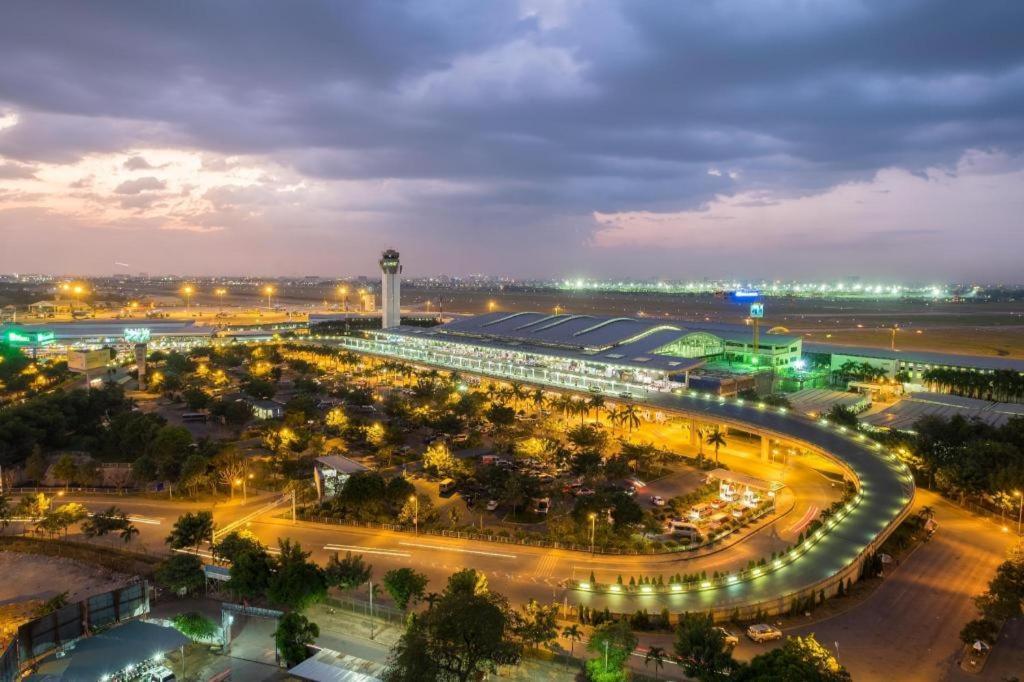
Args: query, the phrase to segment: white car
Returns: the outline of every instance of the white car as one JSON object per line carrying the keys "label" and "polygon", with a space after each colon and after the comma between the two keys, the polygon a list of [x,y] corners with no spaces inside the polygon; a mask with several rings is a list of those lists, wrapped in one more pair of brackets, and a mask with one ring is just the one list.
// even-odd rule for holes
{"label": "white car", "polygon": [[761,623],[749,626],[746,632],[748,637],[752,640],[759,643],[777,640],[781,639],[783,635],[782,631],[768,624]]}
{"label": "white car", "polygon": [[655,506],[662,507],[666,505],[666,501],[663,497],[656,495],[652,495],[650,499],[651,503]]}
{"label": "white car", "polygon": [[486,511],[492,512],[496,510],[498,506],[498,502],[495,500],[490,500],[486,506]]}

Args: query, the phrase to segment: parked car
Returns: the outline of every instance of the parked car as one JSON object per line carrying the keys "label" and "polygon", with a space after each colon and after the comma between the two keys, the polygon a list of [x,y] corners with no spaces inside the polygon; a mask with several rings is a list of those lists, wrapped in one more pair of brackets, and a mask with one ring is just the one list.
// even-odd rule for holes
{"label": "parked car", "polygon": [[781,639],[783,635],[782,631],[768,624],[760,623],[749,626],[746,631],[747,635],[752,641],[762,643]]}
{"label": "parked car", "polygon": [[739,642],[739,638],[723,627],[717,626],[713,628],[713,629],[721,633],[725,644],[730,647],[734,647],[737,646]]}
{"label": "parked car", "polygon": [[550,509],[550,499],[545,497],[535,500],[534,512],[547,515]]}
{"label": "parked car", "polygon": [[662,507],[666,505],[666,501],[663,497],[656,495],[652,495],[650,498],[651,503],[655,506]]}
{"label": "parked car", "polygon": [[486,506],[486,510],[490,512],[495,511],[498,507],[498,502],[495,500],[490,500]]}

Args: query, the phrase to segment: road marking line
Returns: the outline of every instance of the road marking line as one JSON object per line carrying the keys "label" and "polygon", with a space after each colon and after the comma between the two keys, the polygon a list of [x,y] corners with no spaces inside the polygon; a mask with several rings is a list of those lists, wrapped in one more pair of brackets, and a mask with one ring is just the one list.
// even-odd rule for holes
{"label": "road marking line", "polygon": [[370,554],[375,554],[408,558],[412,556],[411,553],[392,550],[371,548],[358,546],[329,544],[324,546],[325,550],[337,551],[341,550],[365,553]]}
{"label": "road marking line", "polygon": [[506,554],[458,548],[407,542],[399,542],[398,545],[405,546],[414,547],[439,551],[446,551],[502,558],[516,559],[517,555]]}

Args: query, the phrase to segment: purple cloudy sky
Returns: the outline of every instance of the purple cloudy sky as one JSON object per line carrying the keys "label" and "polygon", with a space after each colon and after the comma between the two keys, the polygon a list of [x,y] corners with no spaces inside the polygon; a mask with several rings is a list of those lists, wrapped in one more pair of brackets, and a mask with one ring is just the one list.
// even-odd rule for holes
{"label": "purple cloudy sky", "polygon": [[764,0],[704,2],[554,0],[418,2],[47,2],[11,0],[0,10],[0,271],[81,273],[136,272],[344,275],[373,272],[377,252],[388,245],[401,249],[408,273],[488,273],[526,276],[831,277],[855,274],[893,279],[1024,280],[1024,3],[1014,0]]}

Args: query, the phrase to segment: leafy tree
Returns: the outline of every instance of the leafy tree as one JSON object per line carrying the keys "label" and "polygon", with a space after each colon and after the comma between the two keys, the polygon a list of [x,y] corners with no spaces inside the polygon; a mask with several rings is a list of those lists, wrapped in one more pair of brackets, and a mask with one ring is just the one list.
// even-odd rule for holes
{"label": "leafy tree", "polygon": [[31,454],[26,461],[25,468],[26,478],[40,484],[44,478],[47,471],[48,465],[40,447],[37,444],[32,450]]}
{"label": "leafy tree", "polygon": [[175,554],[163,562],[157,570],[156,577],[158,581],[175,592],[193,593],[203,586],[205,580],[202,568],[202,562],[199,557],[189,554]]}
{"label": "leafy tree", "polygon": [[242,382],[241,387],[244,392],[258,399],[270,400],[276,394],[277,387],[274,381],[253,377],[251,377]]}
{"label": "leafy tree", "polygon": [[299,613],[292,611],[284,615],[279,621],[274,636],[277,648],[289,668],[297,665],[307,658],[307,645],[313,644],[320,633],[318,626]]}
{"label": "leafy tree", "polygon": [[518,619],[516,625],[517,634],[525,645],[536,648],[549,643],[558,636],[557,622],[557,606],[541,604],[531,598],[518,614]]}
{"label": "leafy tree", "polygon": [[313,562],[309,561],[310,553],[303,551],[300,544],[287,539],[279,540],[280,551],[273,563],[273,573],[268,583],[267,596],[272,602],[289,608],[302,610],[326,596],[326,581],[323,569]]}
{"label": "leafy tree", "polygon": [[329,430],[339,436],[349,425],[349,419],[342,407],[336,407],[329,410],[325,417],[325,423]]}
{"label": "leafy tree", "polygon": [[722,632],[714,628],[710,614],[692,613],[684,613],[679,616],[674,646],[675,652],[687,675],[702,681],[720,679],[723,674],[727,674],[735,666],[730,649],[726,643]]}
{"label": "leafy tree", "polygon": [[410,604],[420,600],[424,594],[428,580],[427,576],[410,568],[405,567],[391,570],[383,575],[383,585],[399,609],[406,610]]}
{"label": "leafy tree", "polygon": [[202,615],[197,612],[188,612],[175,615],[171,620],[175,628],[191,639],[194,640],[211,640],[216,636],[219,630],[218,626],[211,620]]}
{"label": "leafy tree", "polygon": [[211,400],[210,395],[198,387],[189,387],[183,392],[182,396],[188,408],[192,410],[196,410],[207,407]]}
{"label": "leafy tree", "polygon": [[451,576],[444,591],[428,609],[410,620],[405,633],[394,648],[383,678],[388,682],[466,682],[482,674],[495,672],[498,665],[513,665],[520,662],[522,647],[514,638],[515,616],[504,598],[487,590],[485,578],[472,569],[466,569]]}
{"label": "leafy tree", "polygon": [[629,657],[637,645],[638,641],[626,620],[606,622],[595,630],[587,644],[587,649],[597,656],[587,661],[586,668],[588,679],[600,682],[616,682],[627,679],[625,667]]}
{"label": "leafy tree", "polygon": [[100,470],[99,463],[93,458],[89,457],[81,462],[78,468],[74,479],[76,483],[83,486],[87,486],[95,484],[100,478]]}
{"label": "leafy tree", "polygon": [[344,559],[339,560],[337,552],[330,558],[325,569],[325,577],[328,585],[338,587],[342,589],[350,589],[368,581],[372,573],[372,566],[365,563],[361,555],[353,555],[350,550],[346,554]]}
{"label": "leafy tree", "polygon": [[180,549],[190,547],[198,552],[199,547],[203,542],[212,541],[212,537],[214,528],[212,512],[206,511],[186,513],[179,517],[166,540],[167,544],[173,549]]}
{"label": "leafy tree", "polygon": [[7,497],[3,495],[0,495],[0,530],[6,529],[10,524],[13,517],[13,510]]}
{"label": "leafy tree", "polygon": [[233,531],[224,536],[213,548],[214,555],[230,563],[234,563],[238,556],[247,552],[256,553],[265,552],[266,548],[250,531]]}
{"label": "leafy tree", "polygon": [[859,421],[854,411],[847,407],[839,404],[835,404],[825,413],[824,417],[833,423],[855,429],[859,427]]}
{"label": "leafy tree", "polygon": [[37,493],[24,496],[19,501],[16,510],[16,515],[35,519],[44,516],[50,508],[52,500],[42,493]]}
{"label": "leafy tree", "polygon": [[967,645],[972,645],[979,640],[991,645],[995,642],[999,629],[998,624],[987,618],[980,618],[967,622],[960,632],[960,638],[963,643]]}
{"label": "leafy tree", "polygon": [[444,476],[450,475],[456,469],[456,461],[449,447],[442,441],[436,441],[429,446],[424,454],[423,461],[424,468],[428,470]]}
{"label": "leafy tree", "polygon": [[164,426],[157,433],[147,453],[153,460],[158,478],[169,480],[177,480],[183,463],[192,450],[193,442],[191,434],[186,428],[177,426]]}
{"label": "leafy tree", "polygon": [[237,598],[255,598],[266,594],[270,583],[273,565],[269,554],[263,546],[258,544],[249,546],[235,554],[229,572],[229,579],[225,586]]}
{"label": "leafy tree", "polygon": [[754,657],[749,664],[738,669],[735,679],[744,682],[849,682],[851,677],[828,650],[817,642],[812,634],[805,638],[799,637],[789,637],[781,647]]}
{"label": "leafy tree", "polygon": [[67,454],[63,454],[53,466],[53,477],[64,482],[65,489],[67,489],[71,481],[75,479],[78,472],[78,468],[74,458]]}

